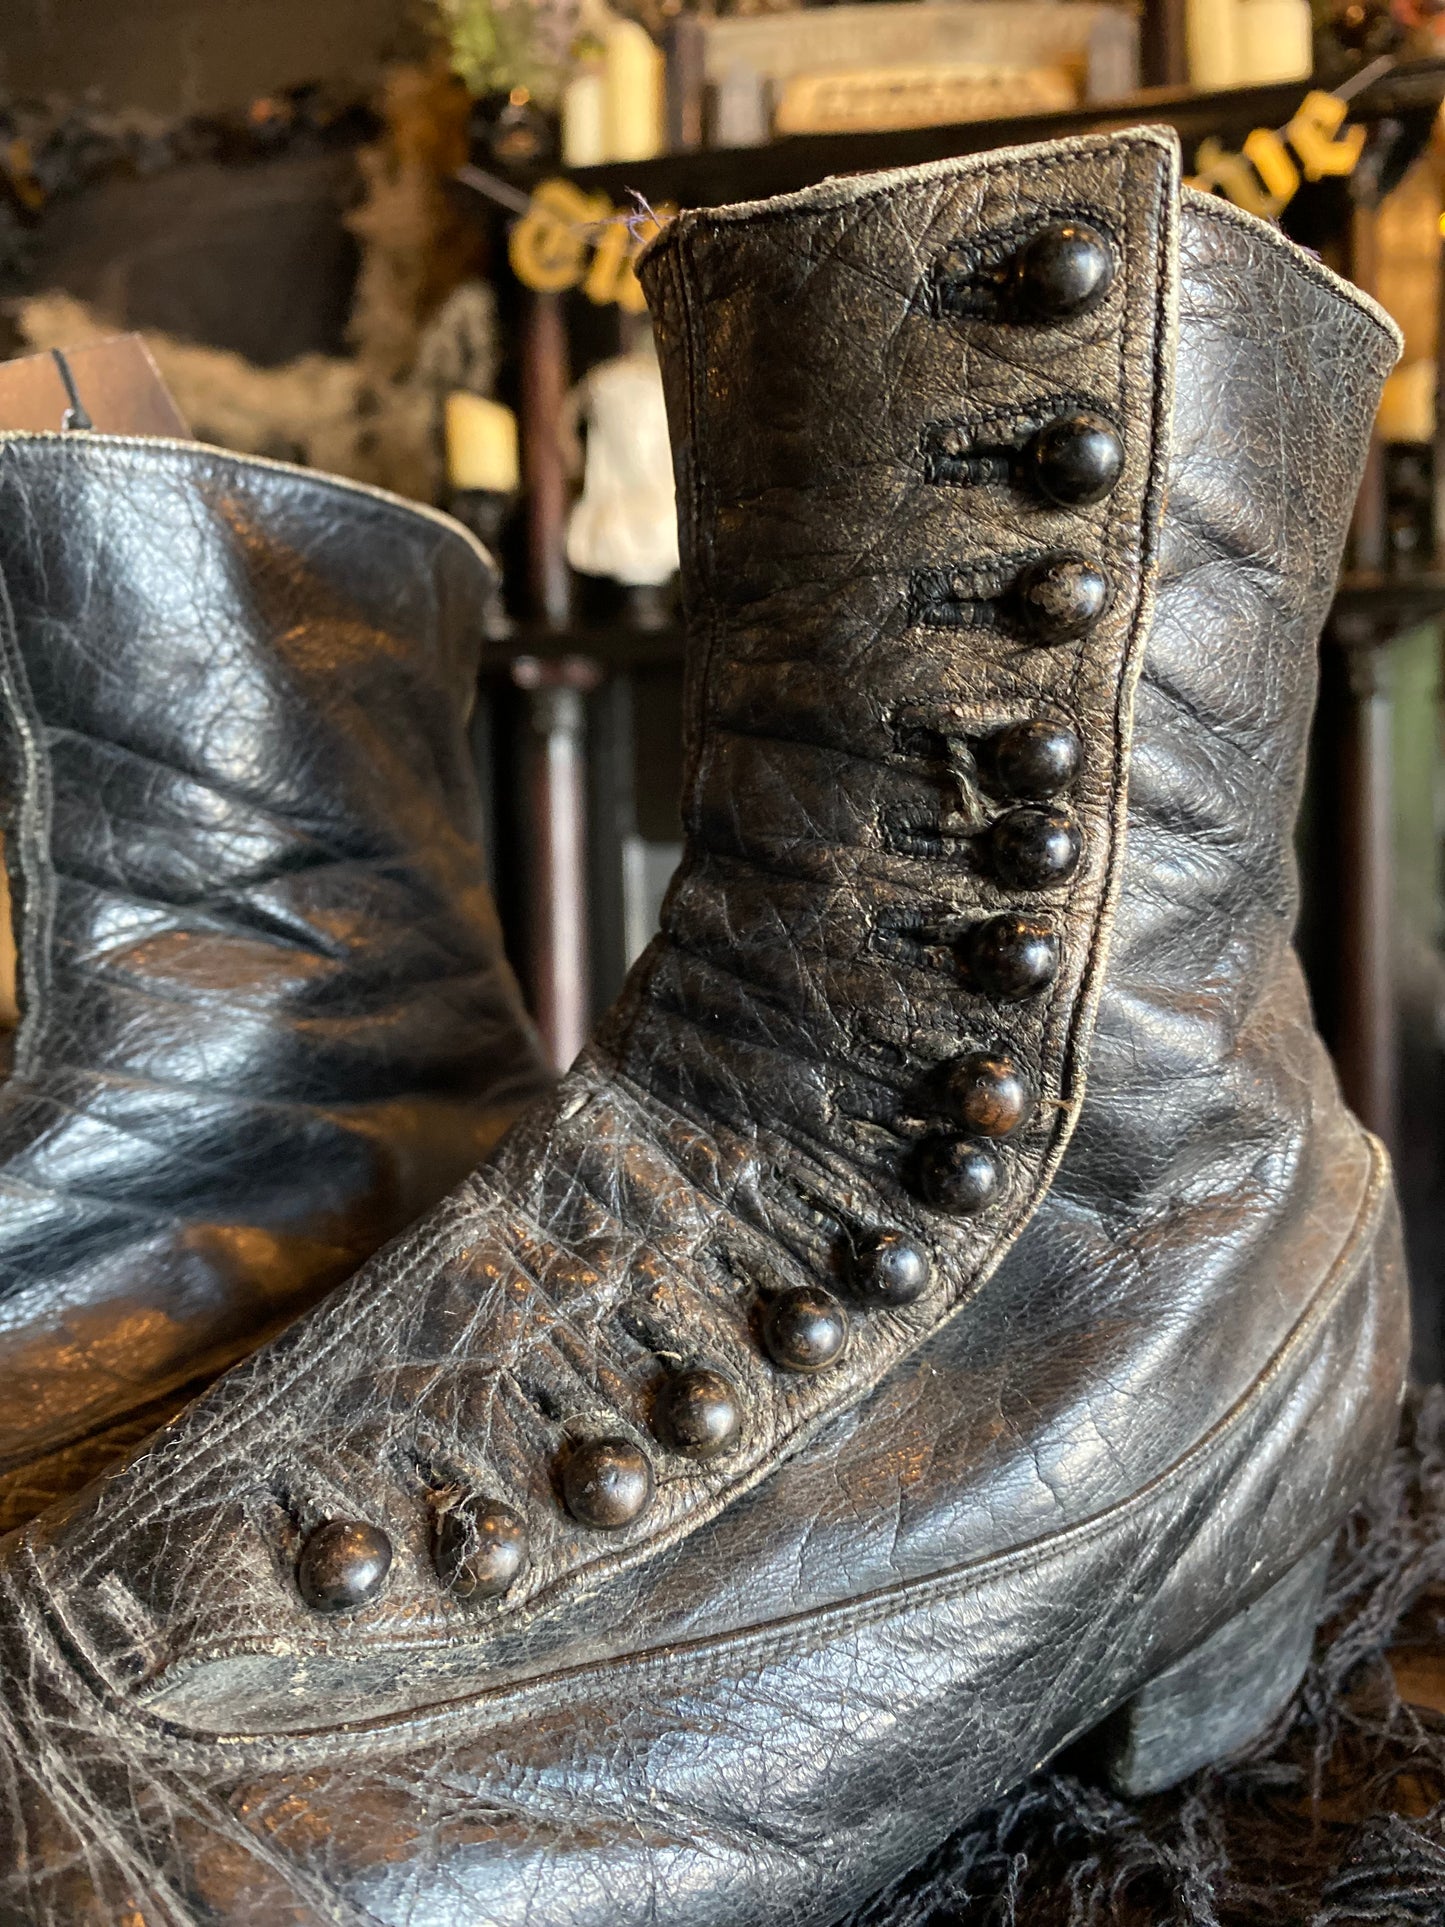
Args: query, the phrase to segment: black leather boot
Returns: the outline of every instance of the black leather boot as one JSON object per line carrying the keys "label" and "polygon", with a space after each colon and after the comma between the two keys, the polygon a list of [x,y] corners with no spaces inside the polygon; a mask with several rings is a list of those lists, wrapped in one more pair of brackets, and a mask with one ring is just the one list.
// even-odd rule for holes
{"label": "black leather boot", "polygon": [[1291,847],[1319,632],[1394,331],[1378,310],[1259,222],[1179,190],[1173,137],[1146,130],[837,183],[758,207],[680,218],[646,260],[677,441],[692,660],[686,855],[655,944],[591,1052],[473,1180],[320,1312],[223,1380],[124,1471],[10,1544],[1,1650],[10,1724],[0,1902],[26,1923],[366,1921],[421,1927],[803,1927],[832,1921],[1068,1743],[1100,1728],[1124,1784],[1155,1786],[1246,1737],[1290,1687],[1307,1643],[1323,1548],[1391,1441],[1407,1348],[1405,1295],[1387,1164],[1342,1106],[1290,948],[1296,891]]}
{"label": "black leather boot", "polygon": [[20,1521],[140,1440],[203,1383],[342,1277],[455,1183],[546,1080],[502,950],[489,896],[466,733],[491,565],[462,529],[379,493],[192,445],[74,434],[0,440],[0,784],[18,942],[22,1015],[0,1104],[0,1528]]}

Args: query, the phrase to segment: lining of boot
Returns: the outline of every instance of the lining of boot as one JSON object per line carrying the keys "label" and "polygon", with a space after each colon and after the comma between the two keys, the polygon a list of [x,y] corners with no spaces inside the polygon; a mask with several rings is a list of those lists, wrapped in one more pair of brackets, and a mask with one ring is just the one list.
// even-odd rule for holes
{"label": "lining of boot", "polygon": [[1266,1922],[1283,1927],[1436,1927],[1445,1917],[1445,1514],[1445,1388],[1412,1395],[1392,1460],[1340,1535],[1312,1666],[1287,1708],[1247,1751],[1163,1794],[1135,1802],[1120,1800],[1070,1760],[1036,1776],[945,1844],[921,1866],[839,1927],[1260,1927]]}

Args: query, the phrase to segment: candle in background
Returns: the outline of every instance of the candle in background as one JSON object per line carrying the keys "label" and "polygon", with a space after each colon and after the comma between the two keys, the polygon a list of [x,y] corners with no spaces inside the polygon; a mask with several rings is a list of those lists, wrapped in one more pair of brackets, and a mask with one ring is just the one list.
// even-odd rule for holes
{"label": "candle in background", "polygon": [[652,158],[664,150],[664,55],[643,27],[633,20],[616,18],[607,23],[604,39],[604,126],[608,161],[638,161]]}
{"label": "candle in background", "polygon": [[1313,25],[1309,0],[1237,0],[1237,85],[1260,85],[1308,79],[1313,73]]}
{"label": "candle in background", "polygon": [[1207,92],[1238,85],[1239,57],[1239,10],[1242,0],[1187,0],[1186,29],[1190,82],[1193,87]]}
{"label": "candle in background", "polygon": [[1432,356],[1405,362],[1394,370],[1385,383],[1376,424],[1378,436],[1387,443],[1432,443],[1435,436],[1437,368]]}
{"label": "candle in background", "polygon": [[516,417],[510,409],[495,401],[461,389],[448,394],[443,415],[448,483],[453,491],[481,491],[505,495],[516,492],[520,479]]}
{"label": "candle in background", "polygon": [[564,165],[577,168],[600,164],[609,158],[606,133],[606,82],[602,69],[588,67],[578,72],[568,83],[563,92],[561,106],[561,146]]}

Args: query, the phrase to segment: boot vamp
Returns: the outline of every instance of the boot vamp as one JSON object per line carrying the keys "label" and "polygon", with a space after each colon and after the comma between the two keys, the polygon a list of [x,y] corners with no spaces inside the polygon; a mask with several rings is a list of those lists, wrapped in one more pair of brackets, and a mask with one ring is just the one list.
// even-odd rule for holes
{"label": "boot vamp", "polygon": [[[1219,1092],[1202,1105],[1186,1079],[1144,1101],[1131,1075],[1111,1116],[1105,1078],[1047,1205],[984,1292],[851,1410],[831,1420],[753,1487],[700,1519],[692,1482],[661,1461],[650,1538],[613,1548],[558,1517],[556,1544],[535,1546],[534,1594],[519,1611],[464,1605],[437,1585],[428,1490],[469,1475],[478,1437],[514,1492],[531,1480],[530,1516],[558,1514],[550,1483],[568,1434],[559,1413],[588,1393],[560,1368],[555,1341],[577,1346],[593,1379],[605,1311],[585,1293],[589,1265],[572,1197],[573,1236],[558,1247],[537,1240],[538,1185],[589,1197],[608,1162],[624,1142],[629,1220],[643,1223],[653,1266],[697,1243],[718,1208],[686,1187],[658,1154],[659,1122],[638,1097],[585,1072],[569,1080],[516,1152],[539,1175],[530,1196],[476,1180],[370,1269],[363,1283],[225,1381],[119,1476],[36,1533],[40,1570],[53,1580],[59,1613],[106,1678],[168,1716],[204,1727],[301,1727],[420,1704],[607,1655],[761,1624],[1044,1537],[1125,1500],[1176,1463],[1247,1393],[1349,1251],[1372,1174],[1367,1142],[1339,1109],[1327,1066],[1301,1029],[1294,1105],[1282,1110],[1269,1070],[1280,1062],[1277,1014],[1265,1004],[1260,1045],[1215,1068]],[[291,1574],[310,1514],[381,1523],[396,1551],[379,1601],[326,1625],[304,1606]],[[537,1349],[538,1276],[569,1266],[577,1293]],[[1144,1178],[1119,1175],[1123,1139],[1142,1127],[1152,1136]]]}
{"label": "boot vamp", "polygon": [[[1173,1161],[1147,1196],[1118,1179],[1102,1192],[1093,1181],[1108,1172],[1107,1129],[1080,1134],[1047,1201],[982,1295],[852,1412],[823,1430],[784,1469],[664,1559],[622,1579],[607,1595],[530,1632],[510,1663],[531,1668],[550,1645],[555,1663],[632,1644],[652,1646],[769,1622],[1038,1542],[1109,1510],[1165,1475],[1252,1391],[1320,1297],[1357,1256],[1377,1175],[1369,1144],[1338,1106],[1328,1068],[1320,1066],[1318,1115],[1290,1120],[1234,1110],[1229,1154],[1198,1114],[1172,1138]],[[1182,1123],[1187,1101],[1162,1089],[1134,1115],[1160,1141]]]}
{"label": "boot vamp", "polygon": [[266,1927],[356,1918],[408,1927],[567,1922],[567,1927],[754,1927],[783,1918],[811,1927],[837,1918],[1208,1632],[1318,1536],[1324,1517],[1309,1497],[1364,1477],[1387,1444],[1405,1339],[1386,1180],[1377,1172],[1361,1245],[1276,1369],[1175,1472],[1112,1512],[1003,1556],[756,1629],[566,1670],[518,1689],[473,1692],[431,1714],[277,1737],[210,1739],[138,1712],[78,1668],[15,1539],[0,1574],[0,1916],[28,1927],[101,1927],[121,1918]]}

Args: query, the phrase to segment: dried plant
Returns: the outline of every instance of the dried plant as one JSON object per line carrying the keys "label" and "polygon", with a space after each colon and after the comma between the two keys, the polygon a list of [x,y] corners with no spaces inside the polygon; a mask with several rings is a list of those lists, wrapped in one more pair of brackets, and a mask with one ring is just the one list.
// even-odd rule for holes
{"label": "dried plant", "polygon": [[521,90],[544,106],[555,106],[572,64],[577,30],[577,0],[438,0],[441,26],[451,48],[452,67],[473,95]]}

